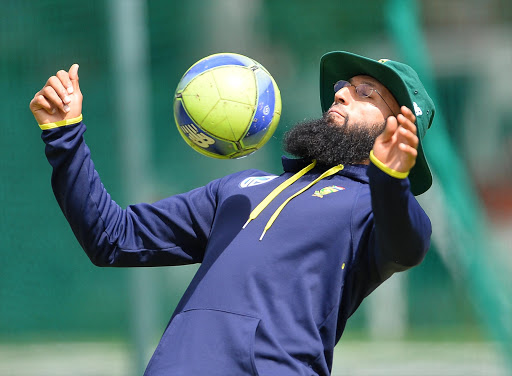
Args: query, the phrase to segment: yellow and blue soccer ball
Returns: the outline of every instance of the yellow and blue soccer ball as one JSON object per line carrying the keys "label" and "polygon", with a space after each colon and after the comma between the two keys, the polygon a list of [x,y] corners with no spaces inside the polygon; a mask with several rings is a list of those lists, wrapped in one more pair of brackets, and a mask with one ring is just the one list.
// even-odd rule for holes
{"label": "yellow and blue soccer ball", "polygon": [[179,82],[174,98],[174,115],[178,130],[186,142],[195,150],[209,157],[224,159],[233,159],[249,155],[261,147],[270,139],[278,124],[281,112],[281,97],[277,84],[269,73],[261,64],[246,56],[230,53],[221,53],[205,57],[190,67]]}

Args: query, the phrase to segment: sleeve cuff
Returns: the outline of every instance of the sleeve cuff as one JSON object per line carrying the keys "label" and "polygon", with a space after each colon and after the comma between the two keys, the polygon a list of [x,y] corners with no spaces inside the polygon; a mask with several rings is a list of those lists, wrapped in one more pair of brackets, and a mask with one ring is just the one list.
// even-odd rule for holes
{"label": "sleeve cuff", "polygon": [[53,123],[39,124],[39,127],[43,130],[47,130],[56,128],[69,125],[75,124],[81,122],[83,119],[82,113],[80,116],[74,118],[68,119]]}
{"label": "sleeve cuff", "polygon": [[388,167],[378,159],[374,156],[373,150],[371,150],[370,153],[370,158],[371,162],[381,170],[387,174],[395,178],[402,179],[404,179],[408,177],[409,173],[409,171],[405,172],[400,172],[392,169]]}

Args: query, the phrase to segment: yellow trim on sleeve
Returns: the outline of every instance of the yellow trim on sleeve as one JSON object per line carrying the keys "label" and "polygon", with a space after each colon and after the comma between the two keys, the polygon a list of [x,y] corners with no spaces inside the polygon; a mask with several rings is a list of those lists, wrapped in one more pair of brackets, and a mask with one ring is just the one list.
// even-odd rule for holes
{"label": "yellow trim on sleeve", "polygon": [[64,126],[75,124],[81,122],[83,119],[82,113],[80,116],[74,118],[68,119],[67,119],[53,123],[39,124],[40,128],[43,130],[47,130]]}
{"label": "yellow trim on sleeve", "polygon": [[371,150],[370,153],[370,159],[375,166],[376,166],[384,172],[389,175],[395,178],[401,179],[405,179],[409,175],[409,171],[405,172],[400,172],[395,170],[388,167],[378,159],[374,155],[373,150]]}

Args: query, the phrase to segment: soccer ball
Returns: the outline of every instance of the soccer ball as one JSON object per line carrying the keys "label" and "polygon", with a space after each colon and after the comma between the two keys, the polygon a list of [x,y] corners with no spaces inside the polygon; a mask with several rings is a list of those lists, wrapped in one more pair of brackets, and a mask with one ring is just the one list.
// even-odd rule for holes
{"label": "soccer ball", "polygon": [[205,57],[190,67],[179,82],[174,98],[174,115],[178,130],[186,142],[195,150],[209,157],[224,159],[233,159],[249,155],[261,147],[270,139],[278,124],[281,112],[281,101],[280,92],[274,79],[262,65],[252,59],[242,55],[231,53],[221,53]]}

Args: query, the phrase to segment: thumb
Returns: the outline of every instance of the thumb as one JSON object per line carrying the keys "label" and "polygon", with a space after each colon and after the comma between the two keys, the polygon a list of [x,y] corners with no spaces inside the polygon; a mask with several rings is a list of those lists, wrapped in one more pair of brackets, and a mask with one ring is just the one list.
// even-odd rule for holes
{"label": "thumb", "polygon": [[385,128],[379,137],[380,137],[382,142],[386,142],[390,140],[392,140],[391,139],[395,133],[398,127],[398,123],[396,117],[390,115],[387,119]]}
{"label": "thumb", "polygon": [[78,73],[79,65],[75,63],[75,64],[72,65],[68,73],[73,86],[73,89],[77,91],[79,91],[80,90],[79,85],[79,78]]}

